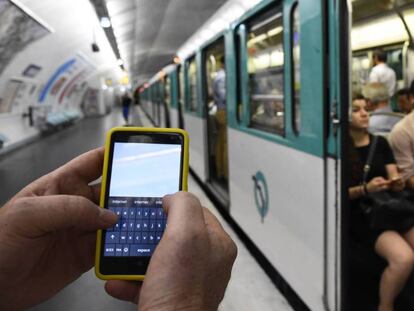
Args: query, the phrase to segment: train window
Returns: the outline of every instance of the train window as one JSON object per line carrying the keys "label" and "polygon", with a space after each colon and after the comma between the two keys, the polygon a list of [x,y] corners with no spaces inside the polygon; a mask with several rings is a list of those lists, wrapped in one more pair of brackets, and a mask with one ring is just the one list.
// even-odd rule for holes
{"label": "train window", "polygon": [[183,102],[184,88],[184,79],[182,67],[184,66],[180,65],[179,65],[177,69],[178,83],[178,96],[179,104],[180,106]]}
{"label": "train window", "polygon": [[263,131],[284,135],[285,122],[284,117],[284,75],[283,22],[281,8],[276,8],[254,19],[248,24],[247,51],[249,82],[250,110],[250,127],[256,128]]}
{"label": "train window", "polygon": [[164,98],[166,106],[169,107],[171,106],[171,80],[168,75],[165,77],[164,88]]}
{"label": "train window", "polygon": [[242,55],[241,57],[241,52],[243,48],[242,46],[244,41],[245,35],[245,26],[242,24],[239,28],[235,38],[236,40],[236,47],[240,52],[236,54],[236,60],[237,72],[236,77],[237,81],[236,86],[237,87],[236,112],[237,121],[240,123],[243,121],[243,93],[242,82],[243,84],[242,74],[243,66],[241,66],[242,60],[241,62]]}
{"label": "train window", "polygon": [[300,49],[300,29],[299,8],[297,3],[293,9],[292,20],[292,36],[291,40],[292,44],[292,65],[293,99],[293,118],[294,122],[293,125],[293,129],[297,135],[300,131],[301,120],[300,111]]}
{"label": "train window", "polygon": [[197,73],[196,60],[194,56],[189,62],[188,69],[188,75],[189,95],[187,104],[187,108],[189,111],[196,112],[197,110],[198,103],[197,102]]}
{"label": "train window", "polygon": [[224,48],[224,40],[220,40],[214,44],[207,49],[204,53],[205,69],[206,94],[206,99],[208,107],[209,115],[215,115],[220,110],[225,111],[226,107],[226,90],[225,71]]}

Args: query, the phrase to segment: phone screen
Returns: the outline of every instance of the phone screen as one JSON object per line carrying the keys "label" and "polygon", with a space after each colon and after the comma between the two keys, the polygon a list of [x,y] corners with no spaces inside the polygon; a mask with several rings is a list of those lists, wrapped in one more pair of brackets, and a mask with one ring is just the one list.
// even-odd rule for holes
{"label": "phone screen", "polygon": [[[168,221],[162,209],[162,198],[167,194],[172,194],[182,189],[181,181],[183,154],[183,140],[180,134],[172,133],[154,133],[130,134],[126,133],[114,133],[112,138],[107,180],[105,207],[118,214],[118,223],[113,227],[103,232],[102,250],[103,266],[105,266],[105,261],[117,265],[129,262],[124,260],[138,257],[149,260],[161,238]],[[127,272],[138,273],[141,271],[129,271],[135,269],[130,267]],[[130,261],[131,263],[140,261]]]}

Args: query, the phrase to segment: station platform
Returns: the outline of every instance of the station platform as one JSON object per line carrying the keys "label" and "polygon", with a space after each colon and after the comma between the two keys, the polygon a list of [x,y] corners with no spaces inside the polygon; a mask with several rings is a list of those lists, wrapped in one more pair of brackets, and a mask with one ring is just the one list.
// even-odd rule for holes
{"label": "station platform", "polygon": [[[103,145],[106,131],[112,127],[123,125],[122,114],[119,109],[114,109],[112,113],[103,117],[84,119],[72,126],[54,134],[49,135],[7,154],[0,156],[0,174],[2,182],[0,189],[0,206],[27,184],[58,167],[80,154],[89,150]],[[189,175],[189,191],[197,195],[204,206],[208,208],[219,218],[225,229],[235,241],[238,247],[238,256],[234,265],[230,282],[224,299],[219,308],[220,311],[244,311],[259,310],[263,311],[272,310],[284,311],[293,310],[243,244],[227,223],[223,220],[214,206],[193,178]],[[50,300],[28,310],[35,311],[63,310],[68,311],[93,310],[136,310],[136,306],[130,303],[119,301],[107,295],[104,290],[104,283],[95,277],[93,270],[91,270]],[[139,107],[134,107],[131,123],[137,126],[151,126],[151,124]]]}

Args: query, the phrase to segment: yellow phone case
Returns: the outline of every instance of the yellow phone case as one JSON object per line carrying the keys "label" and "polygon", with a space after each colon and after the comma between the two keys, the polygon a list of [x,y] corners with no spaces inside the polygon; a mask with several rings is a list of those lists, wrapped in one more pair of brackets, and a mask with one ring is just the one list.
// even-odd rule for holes
{"label": "yellow phone case", "polygon": [[[107,184],[107,177],[110,145],[112,134],[115,132],[129,132],[133,131],[138,132],[175,133],[179,133],[183,135],[184,139],[183,169],[181,183],[183,192],[188,190],[189,153],[189,142],[188,133],[182,129],[174,128],[155,128],[133,127],[114,127],[107,134],[105,146],[104,163],[103,167],[102,182],[100,200],[100,207],[104,208],[105,195]],[[103,280],[137,280],[141,281],[144,280],[145,275],[105,275],[100,272],[100,264],[101,242],[102,230],[98,230],[97,237],[95,259],[95,273],[97,277]]]}

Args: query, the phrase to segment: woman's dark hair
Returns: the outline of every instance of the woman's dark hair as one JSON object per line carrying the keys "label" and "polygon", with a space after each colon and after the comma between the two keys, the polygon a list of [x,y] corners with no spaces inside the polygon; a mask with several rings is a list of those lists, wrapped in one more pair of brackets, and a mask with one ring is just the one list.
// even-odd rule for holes
{"label": "woman's dark hair", "polygon": [[352,97],[352,102],[356,100],[365,100],[365,97],[359,92],[353,92]]}

